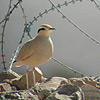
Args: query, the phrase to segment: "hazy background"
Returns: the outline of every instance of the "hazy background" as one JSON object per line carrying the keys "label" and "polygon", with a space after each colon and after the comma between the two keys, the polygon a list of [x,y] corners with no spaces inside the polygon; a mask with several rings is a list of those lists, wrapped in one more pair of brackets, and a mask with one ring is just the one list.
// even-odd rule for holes
{"label": "hazy background", "polygon": [[[51,11],[44,15],[35,22],[34,23],[31,27],[31,32],[30,32],[32,36],[33,37],[37,35],[37,31],[40,25],[45,23],[50,25],[56,28],[56,31],[53,31],[51,35],[54,45],[55,48],[54,55],[52,55],[63,63],[79,71],[88,75],[95,76],[100,76],[100,45],[98,45],[78,30],[71,24],[65,19],[63,19],[61,15],[56,10],[52,11]],[[84,1],[80,2],[79,1],[74,4],[69,4],[68,6],[64,6],[60,8],[67,17],[68,17],[84,30],[95,38],[99,41],[100,41],[100,11],[91,0],[82,0]],[[4,41],[5,39],[4,50],[4,51],[6,55],[6,67],[9,67],[10,58],[11,58],[19,42],[23,32],[24,26],[24,21],[22,12],[19,6],[18,7],[18,8],[14,10],[6,27]],[[44,12],[45,9],[47,9],[51,8],[51,5],[48,0],[23,0],[22,5],[25,11],[26,16],[28,21],[32,21],[35,15],[36,18],[38,16],[40,12]],[[50,61],[43,65],[41,65],[41,69],[45,77],[58,76],[71,77],[78,76],[72,73],[74,72],[68,70],[68,69],[63,67],[52,60],[50,60]],[[0,0],[0,21],[2,20],[7,12],[9,3],[10,0]],[[18,68],[13,68],[12,70],[16,71],[18,73],[23,74],[25,70],[25,66]],[[65,2],[64,0],[52,0],[57,6],[59,2],[61,4]],[[23,43],[29,39],[29,38],[26,33]],[[3,71],[3,65],[0,63],[0,71]],[[17,1],[18,0],[13,0],[12,3],[12,7]],[[0,33],[2,32],[2,28],[0,26]],[[96,0],[99,4],[100,4],[100,0]],[[2,61],[1,57],[0,58],[0,62],[3,62]],[[1,51],[0,50],[0,54],[1,56]],[[70,1],[72,0],[67,0]],[[1,49],[1,44],[0,47]]]}

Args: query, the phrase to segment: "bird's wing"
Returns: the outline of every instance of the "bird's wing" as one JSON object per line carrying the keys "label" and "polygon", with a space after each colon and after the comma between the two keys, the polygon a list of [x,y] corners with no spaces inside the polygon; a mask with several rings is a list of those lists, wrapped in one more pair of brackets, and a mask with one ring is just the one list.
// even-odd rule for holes
{"label": "bird's wing", "polygon": [[18,61],[23,61],[24,60],[33,54],[35,50],[34,51],[34,47],[32,41],[29,41],[25,43],[20,50],[15,60]]}

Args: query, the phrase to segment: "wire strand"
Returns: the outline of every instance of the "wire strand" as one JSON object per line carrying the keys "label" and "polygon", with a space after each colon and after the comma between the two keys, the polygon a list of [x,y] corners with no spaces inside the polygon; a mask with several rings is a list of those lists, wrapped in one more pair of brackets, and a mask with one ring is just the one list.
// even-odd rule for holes
{"label": "wire strand", "polygon": [[59,14],[60,13],[63,17],[64,18],[69,22],[77,29],[82,33],[84,34],[89,38],[96,43],[100,45],[100,42],[98,41],[86,32],[83,30],[71,20],[66,16],[64,14],[61,10],[57,8],[51,0],[47,0],[51,3],[51,5],[55,7]]}
{"label": "wire strand", "polygon": [[90,0],[93,1],[97,8],[100,10],[100,7],[95,0]]}
{"label": "wire strand", "polygon": [[80,72],[64,64],[60,61],[53,57],[52,58],[55,62],[68,69],[72,71],[76,74],[82,75],[81,76],[81,77],[86,76],[87,76],[87,75]]}
{"label": "wire strand", "polygon": [[[51,3],[51,0],[48,1],[52,4],[52,7],[49,9],[47,10],[46,8],[44,12],[40,13],[39,14],[36,18],[35,16],[34,19],[30,22],[27,24],[27,22],[24,28],[23,34],[20,41],[18,46],[13,57],[10,67],[10,70],[12,68],[12,64],[20,47],[20,43],[21,44],[25,34],[26,32],[30,38],[32,38],[30,34],[31,27],[30,29],[31,25],[33,25],[34,22],[38,20],[37,19],[41,17],[45,14],[46,14],[50,11],[53,11],[55,8],[63,17],[64,18],[68,19],[66,20],[68,21],[75,27],[80,31],[86,35],[88,37],[95,42],[100,45],[100,42],[95,39],[84,31],[74,23],[73,24],[73,20],[72,22],[68,17],[66,17],[62,11],[57,8],[61,8],[60,7],[65,5],[66,6],[71,3],[75,3],[77,1],[83,1],[81,0],[73,0],[68,2],[66,1],[62,4],[58,4],[56,7],[52,1]],[[60,61],[53,57],[52,59],[56,62],[60,64],[62,66],[72,71],[76,74],[76,73],[82,75],[80,76],[85,76],[87,75],[83,74],[82,73],[75,70],[70,67],[65,65],[66,64],[61,63]],[[24,11],[22,7],[21,5],[21,7],[23,14],[25,17],[26,18]]]}
{"label": "wire strand", "polygon": [[4,39],[4,34],[7,22],[9,19],[9,13],[11,8],[11,4],[12,0],[10,0],[9,6],[6,17],[5,16],[5,20],[1,21],[5,23],[2,25],[3,30],[2,28],[1,39],[1,51],[2,55],[1,53],[2,60],[3,68],[5,71],[7,70],[6,65],[6,63],[4,51],[4,42],[5,44]]}

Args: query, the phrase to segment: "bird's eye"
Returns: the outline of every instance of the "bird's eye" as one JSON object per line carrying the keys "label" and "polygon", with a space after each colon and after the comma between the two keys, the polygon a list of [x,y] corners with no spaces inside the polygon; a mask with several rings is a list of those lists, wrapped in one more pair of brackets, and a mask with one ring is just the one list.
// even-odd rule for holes
{"label": "bird's eye", "polygon": [[38,31],[38,33],[42,30],[47,30],[44,28],[40,28]]}

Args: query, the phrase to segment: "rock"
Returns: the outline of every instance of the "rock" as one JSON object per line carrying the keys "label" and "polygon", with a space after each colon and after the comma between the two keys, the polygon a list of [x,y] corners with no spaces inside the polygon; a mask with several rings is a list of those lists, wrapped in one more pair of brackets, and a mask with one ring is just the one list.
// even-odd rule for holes
{"label": "rock", "polygon": [[21,76],[19,75],[13,71],[9,70],[7,71],[1,72],[0,75],[0,82],[4,81],[6,79],[13,79]]}
{"label": "rock", "polygon": [[87,84],[91,85],[95,87],[96,87],[96,83],[98,82],[94,80],[90,77],[84,77],[82,80]]}
{"label": "rock", "polygon": [[73,84],[64,84],[66,85],[62,85],[58,87],[56,91],[46,98],[45,100],[85,100],[84,97],[84,95],[80,87],[77,86]]}
{"label": "rock", "polygon": [[[14,76],[14,79],[5,79],[4,81],[2,80],[4,83],[0,83],[0,100],[12,100],[10,99],[17,100],[84,100],[84,94],[85,96],[85,100],[100,100],[100,81],[98,81],[98,82],[91,77],[73,78],[65,79],[67,78],[59,77],[54,77],[47,79],[43,77],[41,72],[37,67],[35,70],[36,80],[36,82],[42,82],[36,84],[36,87],[33,87],[33,83],[32,70],[30,70],[28,74],[29,74],[29,82],[30,88],[29,90],[25,90],[26,88],[26,78],[25,74],[22,76],[18,76],[16,79]],[[19,89],[25,89],[23,90],[17,91],[16,88]]]}
{"label": "rock", "polygon": [[41,78],[39,81],[39,83],[40,83],[44,82],[48,79],[44,77],[42,75]]}
{"label": "rock", "polygon": [[39,100],[37,95],[34,95],[33,92],[32,94],[30,90],[24,90],[19,93],[20,95],[20,99],[23,100]]}
{"label": "rock", "polygon": [[75,84],[79,86],[82,86],[86,84],[89,84],[95,87],[100,88],[99,84],[100,82],[96,83],[98,82],[91,77],[89,77],[85,76],[87,77],[77,78],[69,78],[70,82],[73,84]]}
{"label": "rock", "polygon": [[39,92],[41,93],[38,94],[38,98],[41,100],[43,100],[47,98],[51,93],[52,92],[48,89],[45,89]]}
{"label": "rock", "polygon": [[96,88],[100,89],[100,81],[96,83]]}
{"label": "rock", "polygon": [[25,90],[21,91],[11,92],[7,93],[5,92],[1,94],[0,95],[0,100],[39,100],[37,96],[37,95],[32,94],[29,90]]}
{"label": "rock", "polygon": [[60,84],[62,82],[60,81],[67,80],[65,78],[61,77],[53,77],[48,79],[44,82],[40,83],[37,85],[36,84],[36,89],[35,87],[36,91],[35,89],[36,93],[40,93],[38,94],[39,98],[44,98],[48,95],[54,92]]}
{"label": "rock", "polygon": [[88,84],[85,85],[81,87],[83,91],[85,96],[85,100],[100,100],[100,93],[99,89],[98,89],[95,87]]}
{"label": "rock", "polygon": [[[26,85],[26,74],[23,75],[23,76],[19,78],[13,79],[11,83],[13,84],[11,85],[14,85],[18,87],[20,89],[26,89],[27,88]],[[29,88],[33,87],[34,86],[33,79],[33,74],[32,69],[28,71],[28,76]],[[38,67],[35,67],[35,78],[36,80],[34,81],[39,82],[43,74],[42,73]]]}
{"label": "rock", "polygon": [[0,83],[0,92],[8,92],[12,91],[12,90],[11,86],[7,83]]}
{"label": "rock", "polygon": [[69,78],[69,79],[71,83],[79,86],[84,86],[82,85],[86,84],[83,80],[83,78]]}
{"label": "rock", "polygon": [[68,96],[63,94],[54,93],[52,94],[45,99],[46,100],[71,100]]}
{"label": "rock", "polygon": [[71,81],[68,79],[61,81],[60,85],[70,83],[71,85]]}
{"label": "rock", "polygon": [[67,79],[62,77],[54,77],[47,79],[45,82],[41,83],[40,84],[41,87],[50,87],[48,88],[52,87],[50,88],[56,88],[60,85],[62,81],[67,81]]}
{"label": "rock", "polygon": [[[81,88],[74,84],[66,84],[59,86],[56,91],[60,94],[63,94],[68,96],[72,99],[73,97],[75,100],[84,100],[84,94],[81,89]],[[75,99],[75,98],[76,98],[77,99]]]}
{"label": "rock", "polygon": [[11,94],[5,94],[5,98],[8,99],[12,98],[11,97]]}
{"label": "rock", "polygon": [[39,91],[35,93],[38,93],[38,98],[41,100],[67,100],[67,99],[64,98],[68,98],[68,100],[74,100],[78,100],[77,98],[79,98],[79,100],[81,100],[85,100],[81,98],[84,98],[84,94],[83,93],[79,87],[73,84],[68,84],[69,81],[66,79],[62,77],[53,77],[51,78],[46,80],[45,82],[41,83],[37,86],[37,90],[34,91]]}
{"label": "rock", "polygon": [[0,95],[0,100],[5,100],[5,97]]}
{"label": "rock", "polygon": [[66,84],[59,86],[56,91],[60,94],[71,95],[77,91],[80,91],[78,86],[77,86],[73,84]]}
{"label": "rock", "polygon": [[4,95],[5,99],[9,99],[18,100],[19,98],[20,97],[16,94],[12,94],[9,93],[5,94],[5,97]]}

